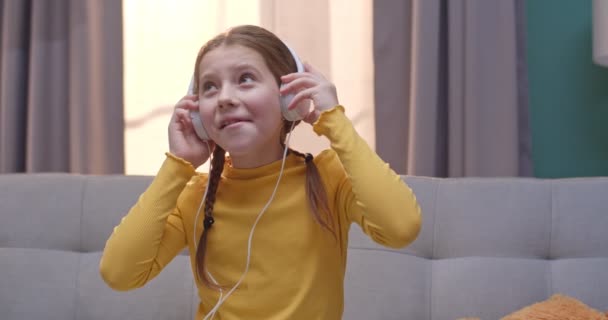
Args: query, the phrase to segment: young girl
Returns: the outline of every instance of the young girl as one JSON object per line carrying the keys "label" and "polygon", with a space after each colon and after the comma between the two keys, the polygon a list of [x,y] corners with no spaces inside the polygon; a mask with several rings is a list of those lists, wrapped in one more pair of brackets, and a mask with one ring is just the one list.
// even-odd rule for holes
{"label": "young girl", "polygon": [[[186,95],[176,105],[169,127],[169,152],[156,177],[108,239],[100,265],[101,276],[115,290],[127,290],[140,287],[152,279],[185,247],[189,249],[192,268],[201,301],[195,319],[340,319],[343,311],[343,292],[349,229],[353,221],[376,242],[389,247],[404,247],[415,239],[421,227],[420,210],[414,195],[396,173],[374,153],[357,133],[338,102],[335,87],[310,65],[305,63],[303,72],[297,72],[297,58],[283,42],[270,32],[255,26],[239,26],[217,36],[202,47],[196,59],[193,95]],[[311,101],[314,108],[303,117],[316,133],[329,139],[332,148],[314,157],[288,148],[288,134],[298,122],[284,119],[279,96],[295,95],[286,107],[291,110]],[[198,112],[210,141],[203,141],[195,133],[190,112]],[[212,152],[210,174],[196,174],[195,169],[209,158]]]}

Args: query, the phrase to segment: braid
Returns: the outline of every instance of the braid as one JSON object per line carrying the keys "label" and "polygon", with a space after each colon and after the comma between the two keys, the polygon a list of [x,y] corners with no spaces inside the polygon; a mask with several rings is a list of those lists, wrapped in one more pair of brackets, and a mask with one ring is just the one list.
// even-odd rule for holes
{"label": "braid", "polygon": [[306,167],[306,193],[313,217],[321,226],[327,230],[336,238],[336,232],[334,222],[331,217],[326,194],[318,169],[313,161],[313,158],[311,154],[304,154],[290,148],[290,152],[291,152],[305,159]]}
{"label": "braid", "polygon": [[[291,149],[289,151],[306,160],[306,194],[313,217],[320,225],[331,233],[335,239],[337,239],[336,230],[333,219],[331,217],[326,192],[319,173],[318,169],[312,160],[313,158],[311,154],[304,154],[295,150]],[[292,127],[293,122],[283,119],[283,125],[281,129],[281,134],[280,143],[284,149],[285,147],[285,137]],[[293,127],[299,124],[299,119]]]}
{"label": "braid", "polygon": [[216,146],[213,154],[213,158],[211,164],[211,168],[209,178],[209,188],[205,203],[205,207],[204,211],[206,217],[212,217],[212,213],[216,196],[217,189],[223,169],[225,158],[225,152],[220,146]]}
{"label": "braid", "polygon": [[207,286],[211,288],[219,289],[220,287],[212,282],[207,273],[205,261],[207,241],[210,230],[213,223],[213,209],[216,197],[217,188],[219,184],[224,165],[225,157],[225,151],[220,146],[216,145],[213,153],[213,157],[211,163],[211,168],[208,179],[208,189],[204,207],[204,230],[201,235],[197,249],[196,256],[196,261],[197,277]]}

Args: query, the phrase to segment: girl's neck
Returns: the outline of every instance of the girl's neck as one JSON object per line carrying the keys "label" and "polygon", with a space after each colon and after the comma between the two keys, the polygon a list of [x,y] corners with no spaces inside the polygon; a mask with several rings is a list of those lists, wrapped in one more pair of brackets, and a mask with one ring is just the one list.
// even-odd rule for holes
{"label": "girl's neck", "polygon": [[263,152],[252,152],[245,154],[230,155],[232,167],[242,169],[255,168],[263,166],[269,164],[278,160],[282,159],[284,150],[283,146],[279,145],[279,146],[271,151],[267,149]]}

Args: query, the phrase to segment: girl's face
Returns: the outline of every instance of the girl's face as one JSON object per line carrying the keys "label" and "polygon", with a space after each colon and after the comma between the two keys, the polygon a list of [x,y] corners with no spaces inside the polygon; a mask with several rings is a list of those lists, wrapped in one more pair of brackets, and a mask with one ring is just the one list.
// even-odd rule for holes
{"label": "girl's face", "polygon": [[273,75],[260,54],[256,51],[247,47],[236,45],[223,45],[208,52],[202,59],[199,67],[201,71],[199,75],[199,109],[202,121],[211,139],[230,154],[233,166],[244,168],[256,167],[272,162],[281,158],[283,149],[280,143],[281,128],[283,124],[279,103],[279,88]]}

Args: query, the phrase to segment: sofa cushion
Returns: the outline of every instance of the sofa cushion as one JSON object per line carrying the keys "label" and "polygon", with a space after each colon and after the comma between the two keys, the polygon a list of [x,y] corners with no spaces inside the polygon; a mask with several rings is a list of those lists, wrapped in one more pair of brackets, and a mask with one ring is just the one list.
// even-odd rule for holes
{"label": "sofa cushion", "polygon": [[604,178],[577,178],[575,179],[566,179],[552,184],[553,189],[552,196],[552,238],[550,259],[585,257],[608,257],[608,184]]}
{"label": "sofa cushion", "polygon": [[162,275],[152,280],[145,285],[144,289],[139,289],[126,292],[116,292],[109,288],[101,279],[99,275],[99,263],[101,252],[81,254],[81,260],[79,264],[78,289],[76,300],[78,306],[75,319],[105,320],[110,319],[148,320],[155,319],[161,320],[168,319],[193,319],[194,299],[189,298],[197,295],[194,289],[194,283],[189,258],[185,256],[177,256],[163,271]]}
{"label": "sofa cushion", "polygon": [[345,296],[346,306],[343,319],[429,319],[430,297],[431,261],[426,259],[394,251],[360,249],[349,249],[348,266],[345,281]]}
{"label": "sofa cushion", "polygon": [[82,207],[83,177],[78,175],[50,174],[40,174],[29,176],[13,174],[3,175],[0,181],[0,213],[2,217],[2,223],[0,223],[0,247],[12,247],[80,251],[80,232]]}
{"label": "sofa cushion", "polygon": [[55,320],[73,319],[76,309],[76,293],[80,254],[75,252],[45,249],[17,248],[0,248],[0,314],[3,319],[44,319]]}

